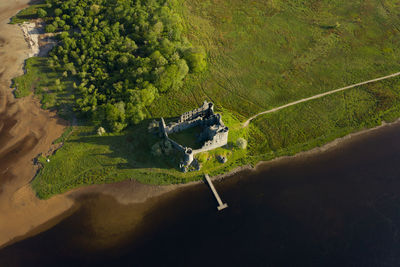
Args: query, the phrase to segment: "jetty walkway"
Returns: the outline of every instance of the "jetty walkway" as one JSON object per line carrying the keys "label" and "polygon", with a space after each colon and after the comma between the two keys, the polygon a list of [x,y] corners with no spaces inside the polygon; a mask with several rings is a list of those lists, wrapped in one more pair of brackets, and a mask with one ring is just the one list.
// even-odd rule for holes
{"label": "jetty walkway", "polygon": [[210,179],[208,174],[205,174],[205,178],[209,185],[219,205],[217,208],[219,211],[228,207],[229,206],[225,203],[223,203],[221,199],[212,182]]}

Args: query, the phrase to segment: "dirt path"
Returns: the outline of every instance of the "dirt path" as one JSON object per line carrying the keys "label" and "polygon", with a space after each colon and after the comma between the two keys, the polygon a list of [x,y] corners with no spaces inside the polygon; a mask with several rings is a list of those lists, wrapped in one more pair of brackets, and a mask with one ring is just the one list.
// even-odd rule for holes
{"label": "dirt path", "polygon": [[252,120],[261,115],[271,113],[297,104],[309,101],[315,99],[321,98],[328,95],[347,90],[352,88],[371,83],[387,79],[398,76],[400,75],[400,71],[386,76],[366,81],[351,85],[341,88],[330,91],[312,96],[307,98],[305,98],[286,104],[282,106],[278,107],[265,111],[259,113],[251,117],[246,121],[243,123],[243,127],[247,127]]}

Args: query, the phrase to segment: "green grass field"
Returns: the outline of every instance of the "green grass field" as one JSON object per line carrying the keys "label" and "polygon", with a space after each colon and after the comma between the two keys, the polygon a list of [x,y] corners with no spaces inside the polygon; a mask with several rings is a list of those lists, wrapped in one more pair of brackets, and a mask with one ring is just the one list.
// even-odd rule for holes
{"label": "green grass field", "polygon": [[180,132],[170,134],[169,137],[170,138],[175,141],[184,146],[189,147],[196,149],[200,148],[202,144],[198,139],[202,131],[202,127],[200,126],[196,126]]}
{"label": "green grass field", "polygon": [[[220,174],[230,170],[242,163],[248,151],[238,149],[234,144],[237,138],[242,136],[246,137],[247,129],[242,129],[238,120],[228,113],[222,112],[226,119],[226,124],[232,128],[229,143],[227,147],[217,149],[200,155],[199,160],[203,166],[201,172],[182,173],[179,168],[180,155],[175,154],[171,155],[153,156],[150,147],[161,139],[156,135],[148,132],[149,119],[134,127],[129,128],[121,134],[106,134],[98,137],[95,126],[74,126],[72,133],[67,129],[68,137],[64,137],[63,147],[50,157],[50,162],[39,160],[43,166],[38,175],[31,184],[40,198],[47,198],[55,194],[64,192],[68,190],[82,185],[114,182],[132,178],[144,183],[159,184],[184,183],[201,179],[204,173]],[[218,163],[217,155],[229,155],[229,162],[225,164]]]}
{"label": "green grass field", "polygon": [[[251,122],[249,128],[241,129],[241,121],[261,111],[316,94],[400,71],[400,5],[394,0],[375,0],[355,1],[333,0],[329,1],[237,0],[188,0],[183,2],[180,11],[186,20],[186,34],[192,43],[204,45],[208,55],[208,68],[205,73],[189,77],[181,90],[162,95],[148,110],[153,118],[176,116],[185,111],[199,106],[205,100],[213,101],[230,131],[228,147],[198,155],[203,169],[199,172],[180,173],[177,167],[178,155],[155,157],[150,154],[151,146],[160,140],[157,136],[147,133],[148,120],[117,135],[97,136],[95,126],[86,125],[75,127],[70,135],[64,138],[64,146],[46,162],[32,184],[39,196],[45,198],[85,184],[106,183],[132,178],[145,183],[158,184],[181,183],[200,179],[203,173],[220,174],[239,166],[311,149],[353,132],[378,125],[383,121],[392,121],[400,116],[400,79],[396,78],[367,85],[287,108],[278,112],[261,116]],[[72,81],[47,68],[46,59],[35,59],[28,61],[26,77],[15,79],[22,96],[34,89],[47,107],[59,109],[61,113],[71,112],[67,101],[74,97],[71,93]],[[234,145],[238,137],[246,138],[250,144],[246,150],[240,150]],[[217,163],[216,156],[222,154],[228,156],[228,162],[224,164]],[[54,95],[54,100],[46,100],[42,93],[48,91]],[[62,85],[56,85],[55,79],[60,79]]]}
{"label": "green grass field", "polygon": [[[235,0],[229,1],[189,0],[184,3],[183,13],[188,23],[188,35],[192,42],[201,44],[207,48],[210,63],[208,75],[180,95],[177,101],[194,103],[201,102],[203,98],[210,98],[217,104],[247,117],[259,111],[278,106],[301,98],[398,71],[400,55],[399,36],[400,19],[397,15],[400,10],[400,6],[393,0],[347,1],[343,0],[325,1],[263,1]],[[167,112],[171,108],[166,106],[162,113]]]}

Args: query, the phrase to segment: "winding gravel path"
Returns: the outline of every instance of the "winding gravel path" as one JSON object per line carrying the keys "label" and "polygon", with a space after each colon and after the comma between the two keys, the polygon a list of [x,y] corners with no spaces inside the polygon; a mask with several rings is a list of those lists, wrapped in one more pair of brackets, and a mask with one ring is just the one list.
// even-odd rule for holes
{"label": "winding gravel path", "polygon": [[351,85],[341,88],[330,91],[312,96],[310,97],[301,99],[269,110],[261,112],[251,117],[246,121],[243,123],[243,127],[247,127],[252,120],[261,115],[271,113],[285,108],[291,106],[301,103],[309,101],[314,99],[321,98],[325,96],[349,89],[359,86],[379,81],[391,78],[400,75],[400,71],[386,76],[366,81]]}

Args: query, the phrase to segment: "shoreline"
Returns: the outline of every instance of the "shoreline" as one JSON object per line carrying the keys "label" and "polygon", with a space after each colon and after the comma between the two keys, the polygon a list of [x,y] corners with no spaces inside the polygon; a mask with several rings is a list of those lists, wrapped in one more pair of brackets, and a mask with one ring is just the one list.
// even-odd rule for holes
{"label": "shoreline", "polygon": [[[37,155],[37,151],[45,152],[50,149],[53,137],[66,127],[65,125],[56,129],[43,129],[51,119],[54,124],[60,123],[57,114],[42,110],[33,97],[17,100],[10,98],[11,91],[8,87],[7,97],[0,102],[4,103],[6,116],[1,116],[14,119],[14,115],[20,113],[23,105],[33,105],[37,116],[42,115],[41,124],[33,130],[34,142],[40,143],[42,138],[46,139],[39,147],[34,146],[29,150],[10,167],[8,182],[0,185],[8,188],[0,192],[0,201],[4,202],[3,206],[0,203],[0,213],[14,223],[13,219],[19,222],[14,226],[9,223],[0,223],[0,245],[0,249],[49,229],[71,214],[79,204],[77,199],[85,195],[101,193],[112,197],[121,204],[143,203],[149,200],[186,187],[201,185],[203,181],[190,182],[185,184],[178,184],[161,186],[141,184],[133,179],[111,184],[90,185],[74,189],[63,194],[55,196],[47,200],[39,200],[30,187],[30,182],[35,175],[31,176],[32,170],[37,171],[33,164],[31,155]],[[263,167],[299,157],[308,157],[334,148],[340,145],[346,145],[346,142],[355,137],[400,123],[400,118],[395,121],[371,128],[358,131],[336,139],[322,146],[298,153],[292,156],[281,156],[268,161],[260,161],[255,166],[247,165],[238,167],[229,172],[212,177],[213,182],[225,179],[247,170],[256,171]],[[10,126],[11,143],[7,143],[10,149],[16,149],[15,145],[22,139],[19,135],[24,125],[19,123]],[[21,162],[28,165],[26,171],[19,173],[15,170]],[[4,123],[0,120],[0,135],[5,129]],[[8,108],[8,103],[18,102],[19,105]],[[22,71],[15,69],[13,75],[17,75]],[[28,53],[28,57],[32,52],[25,49],[24,53]],[[19,10],[28,6],[24,4]],[[22,119],[29,121],[30,117]],[[7,231],[7,236],[1,235]],[[8,77],[0,81],[5,82]],[[4,111],[0,109],[0,116]],[[28,209],[33,211],[24,213]],[[27,145],[21,142],[20,146]],[[8,27],[20,27],[17,25]],[[22,121],[19,117],[16,121]],[[10,201],[4,201],[7,197]]]}
{"label": "shoreline", "polygon": [[66,121],[58,118],[54,112],[43,110],[37,100],[32,96],[16,100],[12,92],[11,79],[24,73],[24,63],[32,51],[28,46],[22,30],[18,25],[9,24],[10,18],[33,2],[28,0],[13,0],[0,2],[0,47],[2,51],[0,55],[0,61],[4,63],[0,69],[0,180],[0,241],[1,247],[18,237],[30,232],[38,226],[63,213],[73,205],[73,201],[63,196],[58,196],[50,201],[42,201],[38,199],[30,186],[30,182],[37,170],[32,161],[39,153],[44,153],[49,150],[53,141],[62,134],[67,125]]}
{"label": "shoreline", "polygon": [[[117,183],[86,186],[74,189],[66,193],[66,195],[77,196],[84,194],[92,194],[99,193],[111,196],[116,199],[119,203],[125,205],[143,203],[152,198],[158,197],[176,190],[198,185],[203,184],[203,181],[196,181],[183,184],[165,185],[150,185],[142,184],[132,179],[123,181]],[[281,156],[271,160],[258,162],[255,166],[247,165],[237,167],[231,171],[226,173],[211,177],[209,178],[213,181],[220,181],[245,171],[250,171],[255,172],[270,165],[276,164],[297,158],[305,158],[317,155],[336,148],[349,142],[360,136],[400,124],[400,117],[396,121],[388,123],[384,122],[378,126],[361,130],[336,139],[319,147],[316,147],[310,150],[300,152],[291,156]],[[137,184],[144,187],[151,187],[155,189],[146,196],[147,197],[128,194],[130,183]]]}
{"label": "shoreline", "polygon": [[[0,250],[17,242],[41,233],[51,228],[77,211],[80,206],[79,199],[83,197],[99,194],[114,198],[118,203],[122,205],[143,204],[149,201],[153,203],[151,206],[157,203],[157,199],[163,197],[167,194],[177,192],[188,187],[197,186],[205,182],[202,181],[189,182],[185,184],[165,185],[148,185],[139,183],[134,179],[122,181],[117,183],[86,186],[74,189],[64,194],[60,195],[67,199],[72,200],[73,204],[66,210],[50,218],[41,224],[37,225],[29,231],[24,234],[16,236],[2,244],[0,242]],[[260,161],[254,167],[247,165],[238,167],[228,173],[210,177],[212,181],[221,181],[245,171],[258,172],[261,168],[270,167],[277,164],[297,158],[305,158],[317,155],[342,146],[346,146],[349,142],[356,141],[358,137],[400,124],[400,118],[395,121],[390,123],[383,123],[376,127],[362,130],[334,140],[320,147],[298,153],[292,156],[283,156],[267,161]]]}

